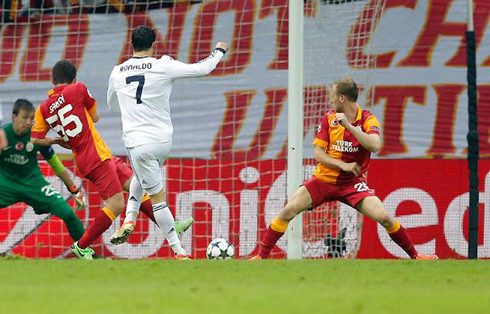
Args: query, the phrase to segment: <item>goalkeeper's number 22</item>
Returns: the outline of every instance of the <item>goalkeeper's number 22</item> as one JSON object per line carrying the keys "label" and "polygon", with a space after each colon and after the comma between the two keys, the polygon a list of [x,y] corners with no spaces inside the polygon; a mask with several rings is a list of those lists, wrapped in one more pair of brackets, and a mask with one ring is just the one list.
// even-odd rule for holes
{"label": "goalkeeper's number 22", "polygon": [[142,102],[141,98],[144,84],[145,82],[145,76],[143,75],[136,75],[132,76],[126,77],[126,84],[129,84],[133,82],[138,82],[138,86],[136,92],[136,102],[137,104],[141,104]]}

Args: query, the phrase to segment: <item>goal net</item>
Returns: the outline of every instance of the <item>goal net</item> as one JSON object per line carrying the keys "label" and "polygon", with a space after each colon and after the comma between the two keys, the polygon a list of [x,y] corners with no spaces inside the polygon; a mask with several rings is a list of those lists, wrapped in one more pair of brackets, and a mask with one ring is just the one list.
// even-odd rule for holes
{"label": "goal net", "polygon": [[[377,46],[377,38],[374,31],[385,5],[385,0],[354,1],[324,0],[305,10],[304,23],[304,134],[304,181],[311,177],[316,166],[311,145],[321,119],[330,108],[328,101],[328,94],[333,82],[347,76],[352,77],[360,87],[358,103],[368,110],[374,98],[374,70],[376,66],[376,60],[373,56]],[[363,222],[363,216],[352,208],[340,202],[332,202],[324,204],[312,211],[305,212],[303,219],[303,258],[312,258],[341,257],[346,258],[355,257],[359,249]]]}
{"label": "goal net", "polygon": [[[286,203],[288,0],[147,1],[143,0],[47,0],[0,0],[0,101],[4,124],[10,122],[11,107],[17,98],[27,98],[37,106],[45,99],[47,91],[52,88],[49,69],[60,59],[68,59],[78,67],[77,79],[85,83],[99,104],[100,121],[95,125],[114,155],[125,156],[119,114],[108,111],[105,101],[108,77],[113,66],[131,57],[130,33],[135,26],[147,24],[154,28],[157,34],[156,55],[166,54],[185,62],[197,62],[207,56],[218,40],[228,42],[230,50],[214,72],[208,77],[176,81],[170,102],[175,130],[170,158],[162,169],[169,204],[177,219],[184,219],[192,215],[196,222],[182,237],[183,246],[195,258],[204,258],[207,244],[214,238],[225,237],[235,245],[237,258],[246,258],[258,253],[260,242],[267,227]],[[310,178],[314,167],[311,143],[320,120],[328,110],[328,91],[332,82],[344,76],[351,76],[363,87],[359,102],[368,108],[372,97],[374,60],[369,55],[376,43],[374,26],[383,9],[384,0],[357,1],[353,0],[304,1],[304,179]],[[0,211],[0,254],[11,252],[31,257],[64,257],[72,242],[61,221],[55,217],[35,216],[31,208],[19,203]],[[338,203],[328,203],[304,215],[304,245],[304,258],[356,257],[363,221],[354,210]],[[118,217],[111,228],[92,245],[102,255],[123,258],[139,258],[170,257],[170,251],[159,229],[140,214],[135,231],[127,244],[116,246],[109,244],[109,236],[121,225],[122,218]],[[85,226],[92,221],[103,203],[91,183],[81,178],[70,159],[66,164],[83,187],[88,199],[88,208],[78,214]],[[42,169],[49,180],[68,197],[64,186],[44,163]],[[273,251],[272,257],[284,257],[287,244],[284,236]],[[56,146],[57,152],[66,154],[70,152]]]}

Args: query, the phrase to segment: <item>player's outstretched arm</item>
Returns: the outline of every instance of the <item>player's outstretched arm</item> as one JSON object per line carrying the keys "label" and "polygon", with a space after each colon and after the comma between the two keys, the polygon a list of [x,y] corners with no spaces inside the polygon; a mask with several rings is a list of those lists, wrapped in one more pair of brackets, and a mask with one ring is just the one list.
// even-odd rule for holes
{"label": "player's outstretched arm", "polygon": [[227,44],[223,42],[218,42],[215,48],[211,54],[206,58],[196,63],[188,64],[176,60],[170,59],[166,61],[169,63],[166,63],[167,67],[165,72],[173,79],[189,77],[194,77],[203,76],[207,75],[213,71],[224,55],[227,52],[228,48]]}
{"label": "player's outstretched arm", "polygon": [[57,144],[66,148],[70,148],[65,145],[67,145],[61,138],[57,137],[45,137],[43,138],[31,137],[30,141],[34,144],[40,146],[49,146]]}
{"label": "player's outstretched arm", "polygon": [[45,120],[41,111],[41,105],[37,109],[35,114],[34,125],[31,130],[31,137],[30,141],[34,144],[41,146],[49,146],[54,144],[58,144],[66,148],[66,144],[61,138],[57,137],[50,137],[46,136],[50,128]]}

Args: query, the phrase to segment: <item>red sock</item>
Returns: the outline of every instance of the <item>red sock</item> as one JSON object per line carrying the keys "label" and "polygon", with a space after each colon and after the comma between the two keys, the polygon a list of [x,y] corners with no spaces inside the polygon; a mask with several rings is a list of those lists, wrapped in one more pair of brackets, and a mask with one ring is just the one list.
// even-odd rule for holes
{"label": "red sock", "polygon": [[260,255],[262,259],[267,259],[271,251],[275,245],[278,240],[285,234],[274,230],[269,227],[263,240],[259,255]]}
{"label": "red sock", "polygon": [[112,222],[115,217],[108,209],[104,207],[97,215],[94,220],[86,231],[82,237],[78,242],[78,246],[83,249],[87,247],[111,226]]}
{"label": "red sock", "polygon": [[144,214],[151,220],[155,223],[156,223],[156,221],[153,212],[152,205],[149,199],[146,199],[148,200],[142,202],[140,206],[140,211]]}
{"label": "red sock", "polygon": [[[417,256],[418,252],[416,250],[412,241],[405,228],[402,226],[397,222],[394,223],[396,224],[392,227],[387,229],[387,231],[391,239],[397,244],[409,255],[411,259],[413,259]],[[390,232],[390,230],[388,230],[393,228],[397,231]]]}

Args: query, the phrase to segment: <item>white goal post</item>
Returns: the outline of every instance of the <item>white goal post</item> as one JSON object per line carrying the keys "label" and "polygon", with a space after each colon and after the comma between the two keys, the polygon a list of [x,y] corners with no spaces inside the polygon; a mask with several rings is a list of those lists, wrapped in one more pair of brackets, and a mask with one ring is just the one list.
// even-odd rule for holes
{"label": "white goal post", "polygon": [[[304,86],[310,83],[324,82],[324,87],[328,86],[334,81],[344,76],[352,76],[365,91],[363,101],[368,104],[374,96],[370,91],[374,73],[367,68],[375,69],[375,61],[369,52],[377,46],[373,35],[376,24],[375,19],[379,18],[385,6],[385,0],[352,1],[348,0],[323,0],[316,3],[315,19],[305,18],[306,3],[316,1],[290,1],[289,10],[289,56],[288,79],[288,137],[287,188],[288,200],[311,172],[315,162],[311,160],[311,153],[305,150],[313,150],[308,142],[303,143],[304,125],[304,110],[309,100],[305,98]],[[327,243],[330,235],[323,234],[305,239],[303,229],[309,227],[303,221],[303,214],[299,215],[290,222],[287,235],[287,259],[313,258],[321,256],[346,257],[354,257],[360,245],[362,217],[344,205],[334,204],[335,210],[328,207],[319,210],[334,212],[335,222],[325,222],[326,228],[321,230],[337,229],[332,237],[344,242],[347,248],[332,255],[331,243]],[[327,104],[325,104],[313,119],[319,120],[328,110]],[[356,24],[362,31],[353,32]],[[310,133],[306,140],[310,140],[314,135]],[[350,58],[348,66],[346,62],[346,58]],[[304,214],[312,216],[313,214],[307,212]],[[329,228],[328,224],[337,224]],[[366,56],[366,60],[359,56]],[[370,65],[365,67],[362,63]]]}
{"label": "white goal post", "polygon": [[[303,1],[290,1],[289,10],[289,37],[288,48],[289,52],[288,59],[288,133],[287,192],[289,200],[303,181],[303,92]],[[289,223],[287,235],[287,259],[301,259],[303,255],[303,223],[302,214],[300,214]]]}

